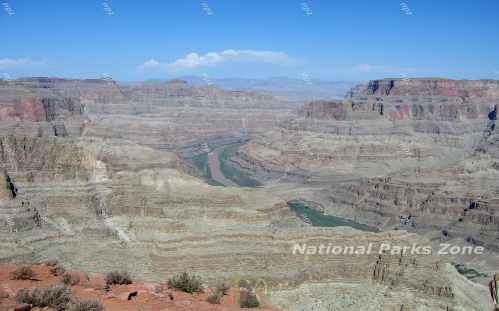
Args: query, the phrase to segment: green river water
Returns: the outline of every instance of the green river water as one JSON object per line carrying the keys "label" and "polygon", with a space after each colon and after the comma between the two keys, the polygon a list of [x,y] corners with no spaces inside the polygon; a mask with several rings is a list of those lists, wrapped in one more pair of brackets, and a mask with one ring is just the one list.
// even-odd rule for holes
{"label": "green river water", "polygon": [[288,203],[289,208],[294,211],[297,215],[302,217],[308,219],[310,223],[314,226],[323,227],[329,227],[346,226],[354,228],[362,231],[373,232],[378,232],[378,229],[364,224],[357,223],[353,221],[346,219],[330,215],[327,215],[312,209],[308,208],[304,205],[300,203]]}

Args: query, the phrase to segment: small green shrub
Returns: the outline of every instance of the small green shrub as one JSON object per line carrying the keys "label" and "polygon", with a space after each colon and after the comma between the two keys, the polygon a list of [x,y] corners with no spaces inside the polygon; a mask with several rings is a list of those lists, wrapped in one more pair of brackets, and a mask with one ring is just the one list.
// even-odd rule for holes
{"label": "small green shrub", "polygon": [[102,289],[104,293],[108,293],[111,292],[112,288],[111,285],[106,283],[106,284]]}
{"label": "small green shrub", "polygon": [[63,275],[66,271],[67,270],[63,267],[61,266],[56,266],[49,269],[50,273],[54,276],[59,276]]}
{"label": "small green shrub", "polygon": [[49,272],[54,276],[61,276],[66,273],[66,269],[55,260],[54,260],[50,262],[50,265],[46,264],[49,266]]}
{"label": "small green shrub", "polygon": [[211,292],[207,298],[207,302],[211,303],[212,304],[220,304],[223,297],[223,294],[220,292],[213,292],[212,294]]}
{"label": "small green shrub", "polygon": [[223,296],[227,295],[230,289],[230,286],[225,283],[221,283],[217,285],[216,290],[217,292],[222,294],[222,296]]}
{"label": "small green shrub", "polygon": [[170,288],[174,288],[181,291],[189,293],[202,292],[203,290],[200,278],[194,276],[190,276],[186,271],[180,274],[173,277],[168,280],[168,285]]}
{"label": "small green shrub", "polygon": [[71,303],[67,309],[67,311],[100,311],[104,310],[104,309],[103,305],[99,302],[94,300],[84,300],[82,301],[75,301]]}
{"label": "small green shrub", "polygon": [[223,283],[219,283],[216,287],[214,292],[210,293],[208,297],[207,296],[207,301],[212,304],[220,304],[224,296],[227,295],[230,288],[227,284]]}
{"label": "small green shrub", "polygon": [[250,280],[240,280],[238,286],[241,288],[243,288],[249,291],[251,291],[253,288],[252,284],[248,281]]}
{"label": "small green shrub", "polygon": [[16,301],[19,303],[25,303],[30,304],[34,307],[41,307],[39,308],[49,307],[57,310],[58,311],[64,311],[72,301],[72,295],[71,290],[63,286],[59,285],[55,285],[47,288],[21,289],[17,291],[16,296]]}
{"label": "small green shrub", "polygon": [[62,277],[62,282],[67,286],[72,286],[76,285],[80,283],[80,277],[77,275],[69,273],[65,273]]}
{"label": "small green shrub", "polygon": [[260,304],[257,298],[254,294],[251,294],[246,297],[246,298],[241,300],[240,303],[240,307],[243,308],[255,308],[259,307]]}
{"label": "small green shrub", "polygon": [[54,267],[59,265],[59,264],[58,260],[54,259],[51,259],[45,262],[46,267],[47,266],[50,267]]}
{"label": "small green shrub", "polygon": [[18,268],[17,269],[10,273],[10,278],[13,280],[30,280],[36,277],[36,273],[29,267],[27,266],[23,266]]}
{"label": "small green shrub", "polygon": [[123,271],[112,271],[107,274],[105,280],[106,280],[106,284],[111,285],[125,285],[132,284],[132,279],[128,273],[129,272]]}

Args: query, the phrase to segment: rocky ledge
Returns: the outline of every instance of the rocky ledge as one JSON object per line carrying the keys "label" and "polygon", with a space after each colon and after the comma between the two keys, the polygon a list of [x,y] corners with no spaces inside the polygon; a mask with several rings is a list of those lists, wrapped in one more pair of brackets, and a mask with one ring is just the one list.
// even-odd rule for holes
{"label": "rocky ledge", "polygon": [[[147,311],[163,311],[184,310],[201,311],[208,310],[213,311],[222,310],[226,311],[241,310],[239,301],[246,291],[230,287],[219,303],[213,304],[207,301],[209,295],[217,290],[213,288],[207,288],[201,293],[191,294],[169,288],[166,283],[147,283],[133,280],[133,284],[123,285],[106,285],[105,277],[101,275],[95,275],[89,276],[84,273],[76,271],[66,271],[60,266],[51,266],[44,264],[28,266],[35,274],[28,280],[12,280],[12,273],[22,267],[13,265],[0,265],[0,310],[47,310],[55,310],[48,307],[41,308],[16,301],[16,294],[23,289],[44,289],[53,286],[63,286],[65,280],[71,279],[74,285],[69,284],[65,285],[70,291],[73,300],[84,301],[97,301],[108,311],[136,310]],[[270,307],[262,307],[257,310],[266,311],[278,311],[278,309]],[[80,310],[98,310],[94,309],[77,309]]]}

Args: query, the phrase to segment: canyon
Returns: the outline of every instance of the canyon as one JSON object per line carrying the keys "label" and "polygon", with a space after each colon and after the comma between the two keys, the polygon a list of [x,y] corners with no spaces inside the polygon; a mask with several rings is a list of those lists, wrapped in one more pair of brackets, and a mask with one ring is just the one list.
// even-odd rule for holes
{"label": "canyon", "polygon": [[[163,282],[174,274],[187,271],[200,275],[209,286],[223,280],[235,286],[242,280],[254,282],[260,302],[284,310],[486,310],[493,308],[486,284],[499,268],[499,185],[499,137],[495,128],[499,89],[499,80],[402,79],[374,80],[351,89],[344,99],[308,101],[252,91],[225,90],[215,85],[193,85],[181,80],[124,84],[108,79],[75,80],[58,78],[27,78],[0,82],[0,263],[36,263],[55,258],[69,268],[96,275],[120,268],[148,282]],[[385,243],[398,246],[429,245],[436,249],[440,243],[485,248],[485,254],[458,255],[374,253],[350,256],[292,254],[295,243],[359,246]],[[479,272],[476,277],[467,277],[457,265]]]}
{"label": "canyon", "polygon": [[[269,186],[284,199],[312,201],[311,207],[324,213],[343,217],[385,230],[405,230],[418,233],[437,243],[448,241],[462,245],[484,245],[490,254],[480,258],[452,259],[481,271],[492,273],[497,269],[497,209],[498,205],[497,136],[495,126],[499,86],[497,81],[457,81],[438,79],[394,80],[386,79],[372,82],[352,90],[344,101],[307,103],[298,113],[298,117],[282,122],[276,129],[257,136],[241,149],[235,161],[250,172],[262,172],[259,176],[266,176]],[[273,183],[277,175],[282,182],[283,175],[289,184]]]}

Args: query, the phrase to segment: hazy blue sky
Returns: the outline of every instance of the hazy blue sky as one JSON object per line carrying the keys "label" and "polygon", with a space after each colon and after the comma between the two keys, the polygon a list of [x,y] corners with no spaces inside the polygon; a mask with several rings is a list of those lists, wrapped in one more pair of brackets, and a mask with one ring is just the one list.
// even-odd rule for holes
{"label": "hazy blue sky", "polygon": [[311,78],[362,80],[385,77],[416,76],[435,76],[457,78],[499,78],[499,0],[407,0],[350,1],[318,0],[303,1],[285,0],[177,0],[139,1],[117,0],[102,1],[84,0],[0,0],[0,74],[6,77],[31,76],[96,77],[107,74],[118,80],[135,80],[205,74],[211,77],[259,77],[284,76],[301,78],[304,74]]}

